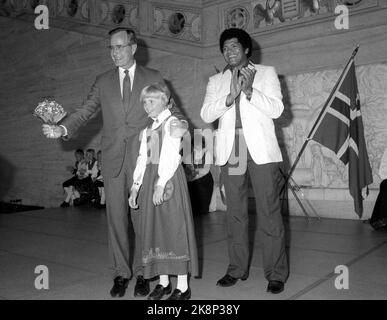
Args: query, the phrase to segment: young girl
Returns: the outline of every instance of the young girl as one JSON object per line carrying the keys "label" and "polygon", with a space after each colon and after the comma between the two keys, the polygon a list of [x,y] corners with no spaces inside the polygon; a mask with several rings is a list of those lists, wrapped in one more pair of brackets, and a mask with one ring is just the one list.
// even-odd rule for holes
{"label": "young girl", "polygon": [[149,117],[153,119],[153,123],[141,132],[141,142],[139,154],[133,176],[133,183],[129,199],[129,204],[132,209],[139,208],[140,212],[142,260],[144,278],[149,279],[159,275],[160,282],[148,296],[148,300],[159,300],[165,295],[171,293],[172,290],[168,275],[177,275],[177,287],[167,300],[188,300],[191,296],[191,291],[188,285],[188,274],[198,275],[197,253],[192,214],[187,184],[185,174],[180,162],[180,138],[173,138],[169,131],[170,121],[177,118],[172,116],[168,106],[170,98],[170,92],[164,84],[157,83],[146,87],[141,91],[140,100]]}

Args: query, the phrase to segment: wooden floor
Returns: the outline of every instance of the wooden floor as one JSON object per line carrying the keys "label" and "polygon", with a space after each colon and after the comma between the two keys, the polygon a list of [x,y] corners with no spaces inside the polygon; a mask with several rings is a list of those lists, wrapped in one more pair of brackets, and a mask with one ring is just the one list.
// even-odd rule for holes
{"label": "wooden floor", "polygon": [[[290,262],[290,275],[285,287],[285,291],[277,295],[266,293],[266,281],[263,276],[261,249],[255,226],[255,215],[250,215],[251,221],[250,234],[252,241],[252,253],[249,279],[229,288],[222,288],[215,285],[217,280],[224,275],[228,262],[226,245],[224,212],[215,212],[195,218],[196,230],[202,276],[191,280],[192,299],[247,299],[387,299],[387,231],[378,232],[362,221],[327,219],[318,220],[301,217],[292,217],[285,219]],[[0,299],[111,299],[109,292],[112,282],[108,269],[106,218],[105,209],[82,208],[60,208],[40,210],[9,214],[0,214]],[[37,266],[47,266],[49,289],[36,290],[35,283],[44,283],[38,279],[42,272],[35,272]],[[335,283],[346,284],[337,277],[345,275],[335,272],[335,267],[345,265],[348,269],[348,289],[336,289]],[[131,280],[124,299],[133,300],[134,280]],[[157,284],[156,280],[151,285],[151,289]]]}

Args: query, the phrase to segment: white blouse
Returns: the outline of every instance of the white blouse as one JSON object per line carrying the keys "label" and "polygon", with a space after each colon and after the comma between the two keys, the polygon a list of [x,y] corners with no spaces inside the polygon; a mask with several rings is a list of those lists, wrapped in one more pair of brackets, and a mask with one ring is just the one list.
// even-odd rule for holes
{"label": "white blouse", "polygon": [[87,174],[89,174],[93,180],[97,178],[98,174],[98,164],[97,160],[96,160],[93,165],[92,169],[88,170],[90,169],[87,170]]}
{"label": "white blouse", "polygon": [[[166,119],[171,116],[165,123],[163,129],[165,133],[163,139],[161,146],[161,151],[159,152],[158,165],[158,180],[155,184],[160,186],[165,187],[167,181],[171,179],[179,166],[181,159],[180,150],[181,138],[173,138],[170,134],[170,122],[177,118],[171,115],[170,109],[166,109],[158,115],[152,124],[150,130],[153,131],[159,127],[163,122]],[[140,133],[141,137],[141,141],[139,154],[133,176],[133,183],[132,188],[139,190],[142,184],[143,177],[145,172],[148,159],[147,154],[147,132],[148,128],[146,128]],[[154,186],[146,186],[152,188]]]}

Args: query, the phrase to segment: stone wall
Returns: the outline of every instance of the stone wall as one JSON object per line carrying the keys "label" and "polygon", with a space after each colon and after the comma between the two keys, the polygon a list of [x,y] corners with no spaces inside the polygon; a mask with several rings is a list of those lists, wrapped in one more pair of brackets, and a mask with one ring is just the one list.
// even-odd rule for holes
{"label": "stone wall", "polygon": [[[38,31],[29,23],[22,21],[0,17],[0,35],[3,40],[0,57],[0,80],[2,87],[0,98],[0,176],[2,183],[0,187],[0,199],[7,201],[11,199],[23,199],[23,203],[48,207],[57,207],[63,200],[62,182],[71,176],[66,167],[74,163],[73,152],[78,148],[91,148],[100,149],[101,125],[101,117],[97,116],[86,126],[82,128],[76,138],[68,142],[47,140],[41,133],[41,122],[31,115],[36,105],[46,97],[54,97],[68,112],[72,112],[85,98],[96,76],[114,66],[107,48],[108,42],[107,37],[103,38],[55,28],[44,31]],[[194,110],[198,110],[203,89],[196,85],[200,63],[198,59],[174,54],[169,52],[141,47],[136,55],[139,62],[160,71],[174,93],[176,99],[189,119],[193,119],[198,116]]]}
{"label": "stone wall", "polygon": [[[281,80],[286,112],[276,121],[277,131],[287,167],[291,165],[315,118],[356,45],[361,44],[355,60],[368,150],[374,177],[370,195],[365,202],[364,218],[371,214],[380,179],[377,172],[383,149],[387,146],[386,116],[387,112],[386,92],[387,74],[387,2],[382,0],[343,1],[339,0],[307,0],[265,1],[205,0],[199,1],[177,0],[147,0],[61,1],[57,0],[35,1],[20,1],[4,0],[0,4],[0,34],[3,38],[0,53],[0,77],[3,89],[0,95],[0,177],[4,182],[0,187],[0,200],[22,198],[24,204],[37,204],[49,207],[58,205],[62,199],[61,182],[68,177],[65,167],[73,162],[73,151],[78,147],[99,149],[100,129],[100,117],[93,119],[90,124],[82,129],[77,139],[71,142],[49,141],[42,137],[38,120],[31,116],[32,110],[43,97],[52,96],[69,111],[81,104],[97,74],[112,67],[107,48],[106,31],[118,24],[134,28],[142,41],[136,57],[139,62],[160,71],[172,89],[174,95],[194,127],[206,127],[199,115],[208,77],[224,67],[224,61],[219,52],[218,37],[223,29],[234,26],[245,28],[255,41],[252,61],[275,66]],[[356,218],[348,191],[346,169],[329,150],[310,142],[294,174],[295,181],[302,187],[299,196],[322,216]],[[46,3],[50,9],[50,29],[37,31],[34,27],[33,7],[39,3]],[[349,29],[336,29],[334,8],[346,2],[350,8]],[[301,214],[299,206],[291,199],[291,214]],[[285,2],[294,5],[287,12],[282,6]]]}

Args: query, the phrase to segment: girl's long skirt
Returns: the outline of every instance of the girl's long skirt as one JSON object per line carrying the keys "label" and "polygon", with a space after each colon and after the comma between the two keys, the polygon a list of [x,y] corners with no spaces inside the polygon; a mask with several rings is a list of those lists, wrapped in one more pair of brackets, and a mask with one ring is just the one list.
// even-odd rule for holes
{"label": "girl's long skirt", "polygon": [[144,269],[144,277],[148,279],[152,278],[158,275],[181,275],[189,273],[194,276],[198,276],[198,263],[196,242],[194,230],[194,225],[188,189],[184,170],[180,164],[174,175],[168,182],[165,188],[164,197],[164,202],[156,207],[153,203],[154,186],[158,171],[158,165],[151,163],[147,165],[138,199],[141,231],[142,262]]}

